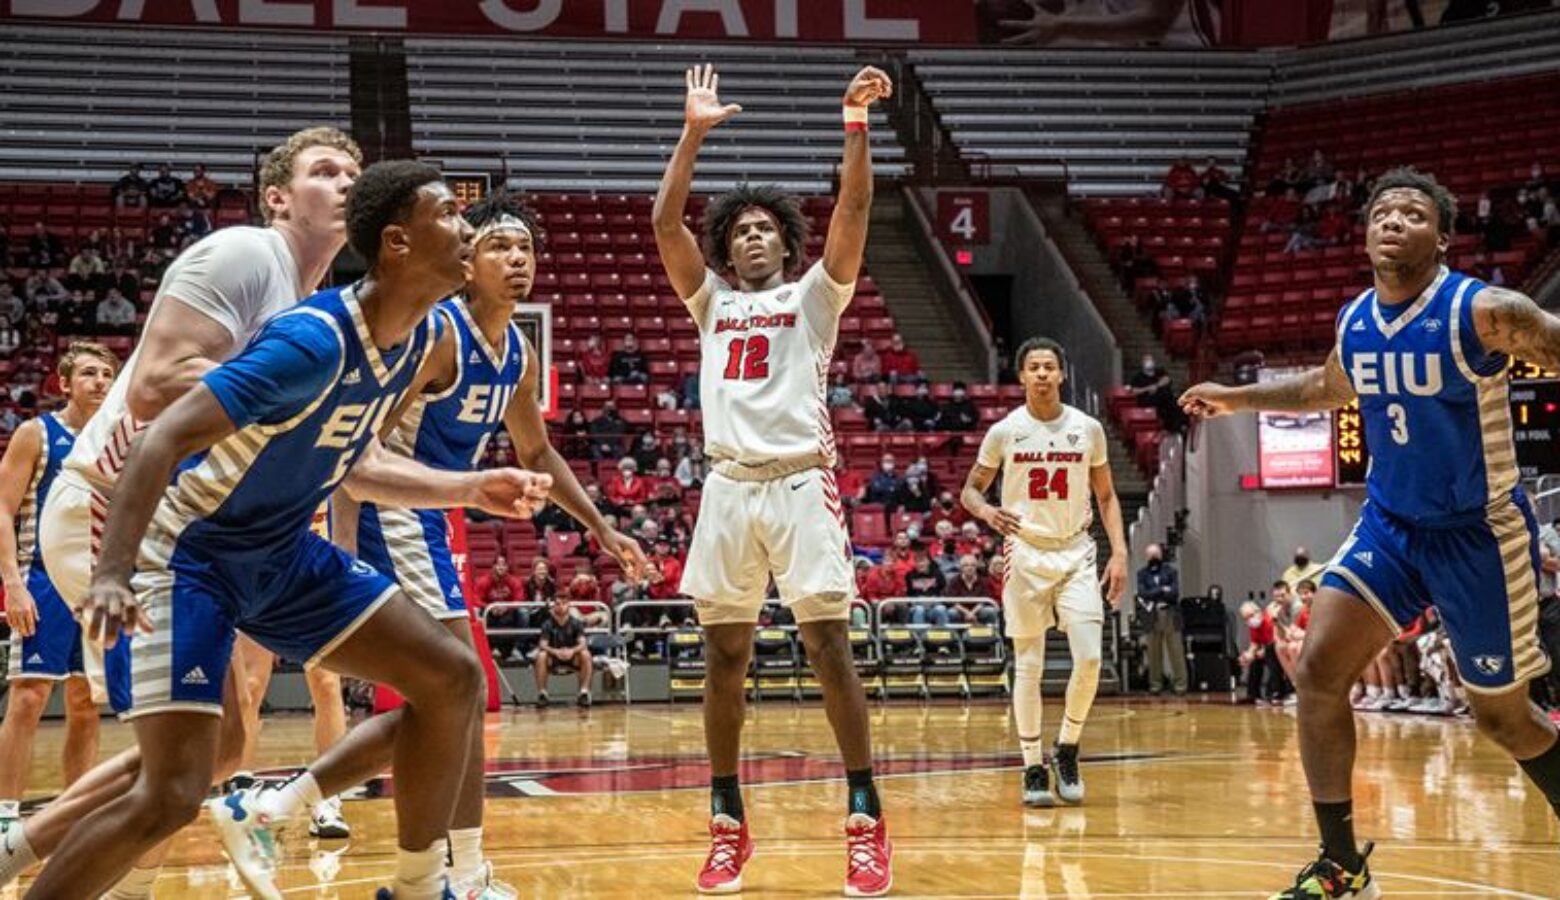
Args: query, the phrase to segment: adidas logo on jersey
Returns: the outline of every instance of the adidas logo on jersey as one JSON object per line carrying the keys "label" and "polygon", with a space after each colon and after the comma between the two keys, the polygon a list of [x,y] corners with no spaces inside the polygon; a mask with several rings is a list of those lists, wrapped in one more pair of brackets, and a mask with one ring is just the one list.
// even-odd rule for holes
{"label": "adidas logo on jersey", "polygon": [[56,439],[55,444],[57,446],[69,446],[71,442],[70,438],[62,435]]}
{"label": "adidas logo on jersey", "polygon": [[473,350],[470,355],[468,363],[473,365],[481,363],[481,358],[477,351]]}
{"label": "adidas logo on jersey", "polygon": [[1371,551],[1362,551],[1354,554],[1353,558],[1357,560],[1368,568],[1373,568],[1373,555]]}
{"label": "adidas logo on jersey", "polygon": [[1352,332],[1362,331],[1366,330],[1366,326],[1363,320],[1356,320],[1350,328],[1349,330]]}
{"label": "adidas logo on jersey", "polygon": [[361,383],[361,373],[355,369],[347,373],[342,379],[342,385],[354,385]]}
{"label": "adidas logo on jersey", "polygon": [[181,680],[181,684],[186,685],[197,685],[202,686],[210,684],[207,677],[200,666],[196,666],[187,672]]}

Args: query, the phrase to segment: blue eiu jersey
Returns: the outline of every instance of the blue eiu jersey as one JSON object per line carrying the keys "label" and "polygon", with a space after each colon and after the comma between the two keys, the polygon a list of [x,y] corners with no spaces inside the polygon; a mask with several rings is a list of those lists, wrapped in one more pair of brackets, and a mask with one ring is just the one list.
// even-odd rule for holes
{"label": "blue eiu jersey", "polygon": [[44,502],[64,460],[72,450],[76,435],[55,414],[42,414],[38,419],[42,429],[40,453],[16,517],[18,565],[31,593],[37,599],[40,591],[55,592],[44,569],[42,556],[37,547],[38,526]]}
{"label": "blue eiu jersey", "polygon": [[1337,325],[1339,359],[1359,399],[1370,460],[1366,482],[1368,500],[1394,516],[1418,526],[1441,527],[1482,520],[1488,507],[1509,498],[1519,479],[1508,400],[1507,355],[1483,349],[1473,326],[1473,298],[1486,286],[1480,281],[1443,267],[1435,281],[1413,302],[1392,306],[1378,304],[1375,290],[1366,291],[1342,310]]}
{"label": "blue eiu jersey", "polygon": [[437,308],[451,326],[455,339],[456,376],[445,390],[416,399],[386,443],[391,448],[436,469],[463,471],[474,469],[491,437],[495,433],[515,392],[525,367],[524,342],[517,326],[512,322],[506,326],[506,340],[498,349],[492,346],[475,322],[463,299],[454,297],[441,303]]}
{"label": "blue eiu jersey", "polygon": [[373,343],[353,287],[323,290],[270,321],[241,354],[206,375],[204,382],[239,430],[183,464],[159,507],[143,548],[143,561],[165,566],[174,552],[198,548],[202,556],[217,555],[226,562],[271,560],[290,549],[309,531],[314,512],[344,478],[403,395],[437,336],[437,318],[430,315],[396,348],[382,352]]}

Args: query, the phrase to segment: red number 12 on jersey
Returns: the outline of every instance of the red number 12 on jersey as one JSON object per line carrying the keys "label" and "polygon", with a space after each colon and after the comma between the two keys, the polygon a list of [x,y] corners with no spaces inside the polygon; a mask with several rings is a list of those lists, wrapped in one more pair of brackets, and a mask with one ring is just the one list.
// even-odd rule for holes
{"label": "red number 12 on jersey", "polygon": [[745,339],[735,339],[728,346],[728,360],[723,374],[726,380],[755,380],[768,378],[768,357],[770,346],[768,339],[763,335],[752,335]]}
{"label": "red number 12 on jersey", "polygon": [[1065,467],[1049,471],[1044,468],[1032,468],[1029,472],[1029,495],[1031,499],[1040,500],[1055,499],[1064,500],[1068,499],[1069,488],[1068,481],[1068,471]]}

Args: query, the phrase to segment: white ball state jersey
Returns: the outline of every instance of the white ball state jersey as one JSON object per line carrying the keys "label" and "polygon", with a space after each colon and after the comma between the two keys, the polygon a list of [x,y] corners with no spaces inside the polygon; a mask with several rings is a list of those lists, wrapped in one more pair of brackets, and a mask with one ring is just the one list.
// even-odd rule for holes
{"label": "white ball state jersey", "polygon": [[1001,506],[1019,516],[1023,523],[1017,536],[1046,549],[1073,538],[1086,530],[1092,522],[1090,469],[1107,463],[1107,443],[1101,423],[1071,406],[1063,405],[1060,417],[1046,422],[1032,416],[1025,405],[1019,407],[989,429],[978,452],[979,465],[1002,469]]}
{"label": "white ball state jersey", "polygon": [[[230,227],[213,233],[182,252],[166,270],[146,322],[153,323],[161,306],[171,298],[203,313],[225,327],[233,336],[228,358],[242,350],[261,326],[276,314],[297,304],[308,292],[299,284],[300,273],[282,234],[270,228]],[[83,429],[64,465],[65,473],[80,477],[105,498],[110,497],[136,429],[128,418],[127,396],[140,354],[139,346],[131,355],[100,408]]]}
{"label": "white ball state jersey", "polygon": [[827,467],[834,463],[835,443],[826,400],[828,368],[835,345],[841,313],[853,295],[855,285],[834,283],[819,261],[798,280],[767,291],[748,293],[734,289],[713,271],[708,271],[703,287],[685,302],[701,333],[700,395],[706,452],[711,459],[755,466],[812,459]]}

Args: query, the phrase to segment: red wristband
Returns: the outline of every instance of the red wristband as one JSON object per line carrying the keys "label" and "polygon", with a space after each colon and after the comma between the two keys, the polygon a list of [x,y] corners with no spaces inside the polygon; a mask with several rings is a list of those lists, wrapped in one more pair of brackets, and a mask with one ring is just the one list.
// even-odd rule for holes
{"label": "red wristband", "polygon": [[845,105],[842,110],[844,122],[844,127],[846,132],[860,131],[864,132],[868,130],[868,109],[864,106]]}

